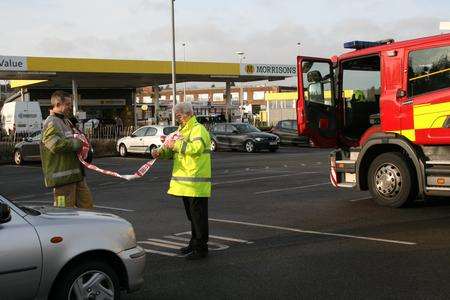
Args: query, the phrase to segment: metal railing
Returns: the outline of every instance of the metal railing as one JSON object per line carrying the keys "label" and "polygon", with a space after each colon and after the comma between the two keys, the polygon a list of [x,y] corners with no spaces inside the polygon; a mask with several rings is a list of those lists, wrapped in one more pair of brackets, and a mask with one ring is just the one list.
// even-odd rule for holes
{"label": "metal railing", "polygon": [[91,140],[117,140],[125,136],[129,136],[135,130],[135,126],[126,126],[106,125],[100,125],[94,128],[86,128],[82,129],[87,138]]}
{"label": "metal railing", "polygon": [[[94,128],[80,128],[85,134],[90,141],[97,144],[104,141],[108,144],[114,145],[117,140],[123,137],[128,136],[136,129],[134,126],[127,126],[105,125],[100,125]],[[4,132],[0,132],[0,161],[11,161],[13,157],[15,145],[34,133],[16,133],[8,135]],[[114,146],[111,151],[113,152],[115,148]]]}

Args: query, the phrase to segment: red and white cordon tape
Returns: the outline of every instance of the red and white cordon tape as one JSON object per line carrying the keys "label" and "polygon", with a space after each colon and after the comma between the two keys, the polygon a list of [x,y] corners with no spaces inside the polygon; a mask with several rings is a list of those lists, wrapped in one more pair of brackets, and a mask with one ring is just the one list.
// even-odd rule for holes
{"label": "red and white cordon tape", "polygon": [[[82,143],[82,147],[77,154],[79,160],[83,165],[85,167],[89,169],[100,173],[106,175],[121,178],[127,180],[132,180],[140,178],[144,176],[150,169],[154,164],[157,159],[153,159],[149,161],[140,167],[134,174],[130,174],[122,175],[116,172],[100,168],[92,164],[85,161],[87,157],[89,152],[90,146],[89,142],[85,135],[80,132],[74,134],[74,138],[79,139]],[[167,144],[182,138],[178,131],[177,131],[167,136],[164,142],[162,147],[166,146]]]}
{"label": "red and white cordon tape", "polygon": [[334,187],[338,187],[337,178],[336,168],[336,164],[335,160],[331,160],[330,167],[330,180],[331,182]]}

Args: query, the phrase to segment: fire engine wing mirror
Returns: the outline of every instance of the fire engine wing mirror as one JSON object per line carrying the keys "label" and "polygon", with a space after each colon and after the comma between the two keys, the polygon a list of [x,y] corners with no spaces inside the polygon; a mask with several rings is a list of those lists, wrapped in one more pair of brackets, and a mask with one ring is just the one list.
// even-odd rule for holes
{"label": "fire engine wing mirror", "polygon": [[407,92],[406,91],[402,89],[398,89],[396,93],[396,98],[399,99],[403,98],[407,96]]}

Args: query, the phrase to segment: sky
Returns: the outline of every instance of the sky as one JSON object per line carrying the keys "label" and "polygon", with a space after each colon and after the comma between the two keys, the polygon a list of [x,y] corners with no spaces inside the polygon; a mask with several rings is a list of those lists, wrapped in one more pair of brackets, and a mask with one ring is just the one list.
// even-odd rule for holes
{"label": "sky", "polygon": [[[450,1],[438,0],[342,0],[338,1],[326,0],[317,1],[289,0],[230,0],[226,1],[212,0],[175,0],[177,58],[192,61],[211,61],[238,62],[237,51],[245,52],[245,63],[274,63],[293,64],[297,54],[328,57],[343,53],[342,43],[351,40],[374,40],[392,38],[399,40],[439,34],[439,21],[450,21]],[[0,0],[0,24],[3,33],[0,42],[0,55],[105,58],[163,60],[171,60],[171,41],[170,0],[69,0]],[[185,41],[186,47],[181,46]]]}

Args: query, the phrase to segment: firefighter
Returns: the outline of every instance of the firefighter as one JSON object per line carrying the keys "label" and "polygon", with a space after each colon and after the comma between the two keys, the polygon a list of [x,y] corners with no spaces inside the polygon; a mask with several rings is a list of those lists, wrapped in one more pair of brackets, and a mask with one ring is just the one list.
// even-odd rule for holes
{"label": "firefighter", "polygon": [[74,132],[73,125],[68,119],[72,110],[72,100],[71,95],[63,91],[57,91],[52,94],[51,99],[52,109],[50,114],[44,123],[40,147],[42,166],[44,176],[45,186],[53,188],[54,196],[54,205],[60,207],[68,207],[93,208],[93,203],[92,196],[84,177],[84,170],[77,156],[77,152],[81,147],[81,141],[74,138]]}
{"label": "firefighter", "polygon": [[162,147],[151,151],[154,158],[159,157],[169,159],[173,159],[173,169],[168,194],[182,198],[184,205],[187,217],[191,224],[191,238],[188,246],[179,250],[183,254],[188,254],[185,259],[192,260],[201,259],[206,257],[208,253],[208,248],[207,243],[209,238],[208,213],[208,199],[211,194],[211,155],[210,148],[211,142],[209,134],[205,127],[199,123],[193,113],[193,109],[190,103],[183,102],[178,104],[174,107],[176,117],[181,124],[179,128],[181,139],[174,141],[170,141]]}

